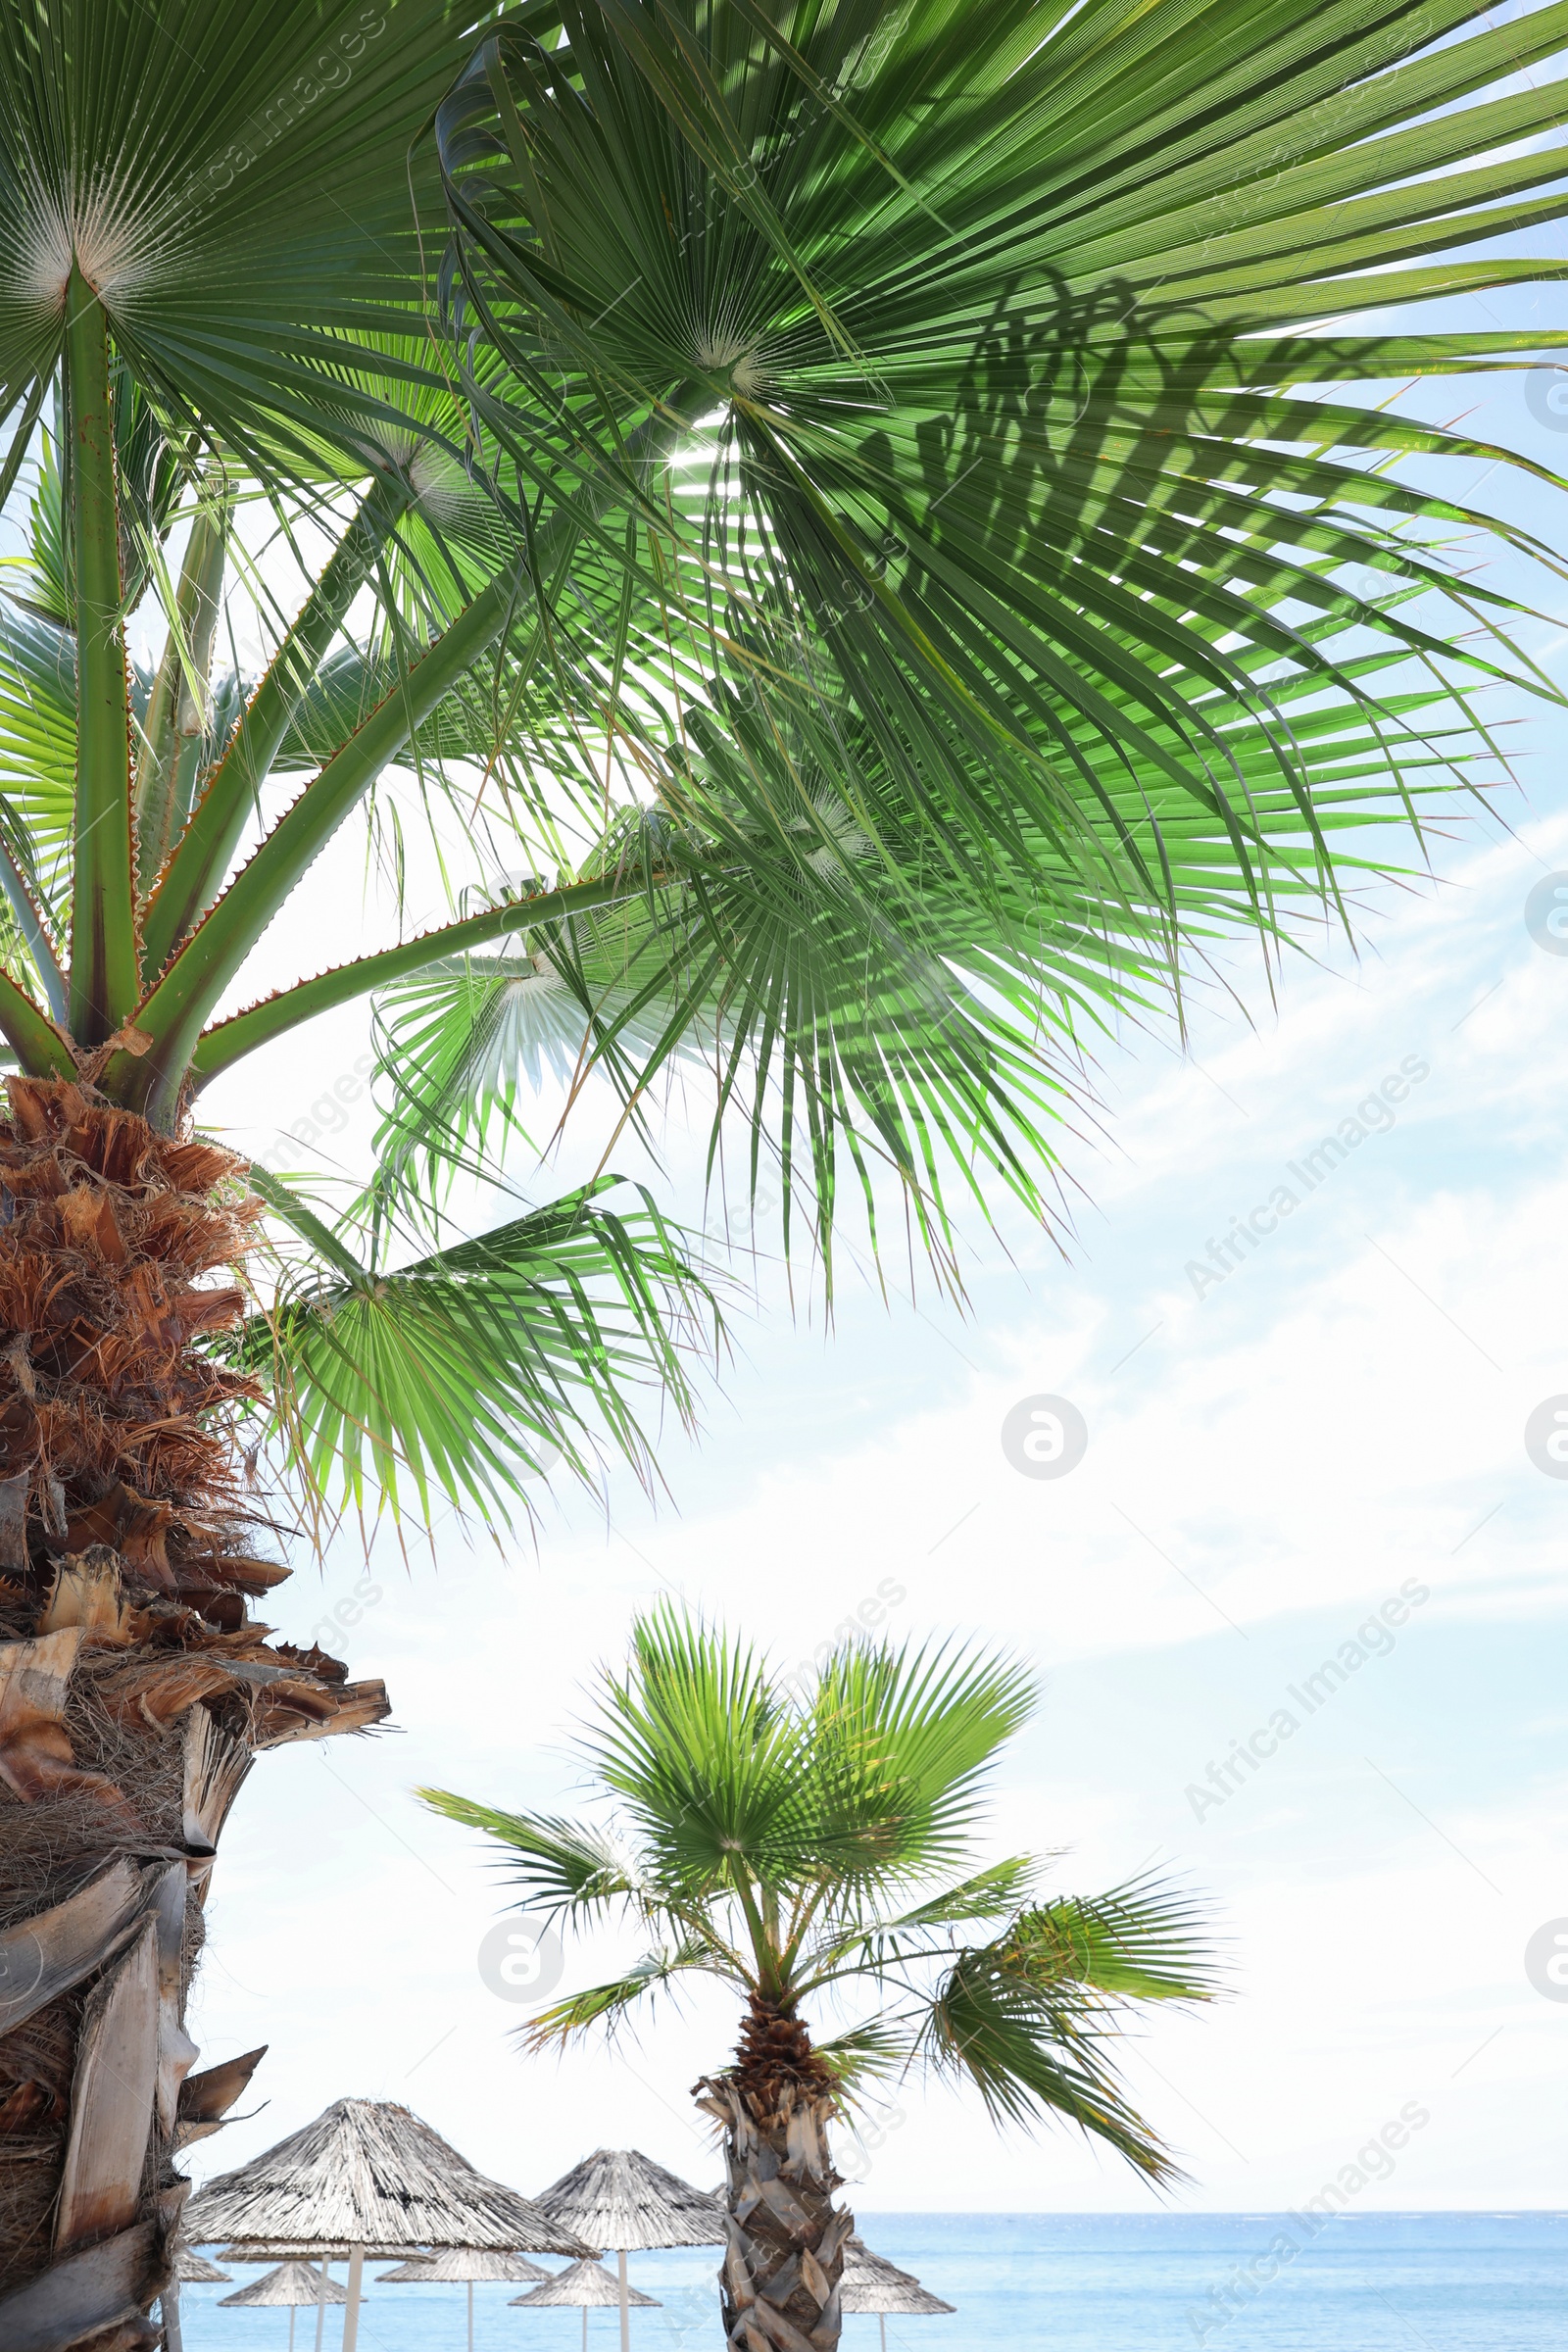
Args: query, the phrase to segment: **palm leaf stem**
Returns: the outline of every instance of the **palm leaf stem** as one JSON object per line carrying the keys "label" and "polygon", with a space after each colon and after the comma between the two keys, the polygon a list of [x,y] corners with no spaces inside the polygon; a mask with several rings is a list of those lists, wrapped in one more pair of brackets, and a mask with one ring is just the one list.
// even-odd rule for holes
{"label": "palm leaf stem", "polygon": [[238,1013],[204,1032],[191,1058],[197,1085],[202,1087],[249,1054],[321,1012],[424,969],[429,963],[525,929],[537,929],[571,915],[625,900],[635,892],[659,889],[669,877],[657,874],[648,879],[621,872],[515,901],[321,973]]}
{"label": "palm leaf stem", "polygon": [[197,749],[205,722],[212,655],[225,564],[228,503],[203,504],[192,518],[169,635],[150,702],[134,798],[139,868],[144,890],[166,864],[172,842],[187,818]]}
{"label": "palm leaf stem", "polygon": [[606,464],[585,498],[565,506],[432,643],[310,782],[200,924],[137,1012],[137,1027],[153,1041],[141,1060],[122,1053],[109,1065],[105,1082],[116,1097],[158,1121],[172,1116],[202,1027],[260,937],[348,815],[446,696],[462,685],[522,609],[536,603],[538,581],[551,575],[588,523],[595,522],[667,452],[680,429],[678,417],[659,415],[647,418],[623,441],[621,465]]}
{"label": "palm leaf stem", "polygon": [[51,1019],[63,1029],[69,1019],[68,987],[53,946],[46,933],[40,909],[9,846],[0,838],[0,887],[8,901],[46,996]]}
{"label": "palm leaf stem", "polygon": [[0,1031],[17,1055],[24,1069],[34,1075],[75,1077],[78,1066],[65,1039],[7,970],[0,966]]}
{"label": "palm leaf stem", "polygon": [[312,1246],[314,1251],[359,1290],[369,1286],[373,1278],[360,1260],[354,1256],[325,1222],[307,1207],[298,1195],[258,1166],[252,1165],[247,1176],[251,1189]]}
{"label": "palm leaf stem", "polygon": [[131,853],[130,752],[127,676],[121,621],[122,584],[107,320],[96,295],[74,263],[67,290],[66,354],[75,566],[78,722],[70,1006],[72,1032],[84,1047],[100,1045],[122,1024],[139,995]]}
{"label": "palm leaf stem", "polygon": [[277,755],[359,589],[373,576],[384,543],[411,501],[410,485],[390,474],[373,482],[260,682],[225,756],[213,772],[144,911],[142,971],[152,981],[209,906],[235,854]]}
{"label": "palm leaf stem", "polygon": [[730,1856],[730,1876],[752,1943],[756,1987],[762,1999],[777,2000],[783,1988],[769,1936],[751,1886],[750,1875],[741,1856],[736,1852]]}

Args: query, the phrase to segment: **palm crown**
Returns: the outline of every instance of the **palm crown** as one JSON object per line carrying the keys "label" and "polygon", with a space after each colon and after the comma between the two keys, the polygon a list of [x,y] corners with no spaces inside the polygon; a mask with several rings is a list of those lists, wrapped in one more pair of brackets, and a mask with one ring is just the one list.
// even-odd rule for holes
{"label": "palm crown", "polygon": [[[980,1865],[988,1782],[1003,1748],[1034,1711],[1032,1683],[1018,1665],[958,1648],[895,1649],[863,1641],[841,1645],[806,1688],[785,1682],[744,1645],[664,1606],[635,1624],[628,1670],[603,1676],[594,1722],[575,1751],[603,1812],[588,1821],[516,1814],[435,1789],[420,1792],[432,1808],[498,1840],[523,1906],[571,1929],[623,1918],[651,1942],[623,1975],[555,2003],[523,2030],[534,2048],[623,2024],[656,1995],[696,1977],[717,1978],[748,2005],[733,2079],[764,2093],[780,2077],[816,2078],[846,2097],[915,2068],[970,2085],[997,2121],[1061,2117],[1107,2142],[1155,2181],[1172,2177],[1171,2159],[1121,2090],[1113,2052],[1125,2012],[1144,2002],[1209,1998],[1217,1984],[1194,1904],[1146,1879],[1094,1898],[1041,1897],[1042,1862],[1022,1854]],[[818,2038],[801,2012],[850,2018]]]}

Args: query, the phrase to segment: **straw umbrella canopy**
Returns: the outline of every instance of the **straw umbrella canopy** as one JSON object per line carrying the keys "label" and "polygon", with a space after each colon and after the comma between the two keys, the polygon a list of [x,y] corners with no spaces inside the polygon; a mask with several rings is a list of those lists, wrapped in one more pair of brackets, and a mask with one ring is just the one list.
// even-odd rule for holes
{"label": "straw umbrella canopy", "polygon": [[230,2275],[187,2245],[181,2245],[176,2251],[174,2263],[174,2275],[180,2284],[229,2282]]}
{"label": "straw umbrella canopy", "polygon": [[324,2261],[318,2274],[305,2261],[288,2261],[231,2296],[220,2299],[220,2307],[258,2308],[289,2307],[288,2352],[293,2352],[295,2333],[295,2314],[298,2307],[311,2306],[323,2311],[327,2303],[344,2306],[348,2299],[346,2288],[327,2278]]}
{"label": "straw umbrella canopy", "polygon": [[541,2193],[538,2203],[554,2222],[600,2249],[616,2251],[621,2320],[620,2352],[629,2352],[629,2310],[637,2299],[626,2285],[627,2252],[726,2242],[724,2212],[717,2198],[691,2185],[636,2150],[597,2150]]}
{"label": "straw umbrella canopy", "polygon": [[473,2249],[443,2249],[429,2256],[419,2256],[378,2276],[376,2284],[494,2281],[514,2282],[541,2282],[556,2275],[519,2255]]}
{"label": "straw umbrella canopy", "polygon": [[[217,2260],[244,2265],[294,2262],[315,2263],[324,2257],[329,2262],[348,2260],[353,2250],[349,2243],[341,2241],[328,2245],[313,2243],[266,2242],[249,2239],[220,2247]],[[408,2250],[400,2246],[381,2246],[367,2244],[363,2249],[364,2260],[371,2262],[401,2260]]]}
{"label": "straw umbrella canopy", "polygon": [[[284,2263],[230,2296],[220,2299],[220,2308],[267,2308],[315,2306],[320,2298],[320,2280],[318,2273],[303,2260]],[[336,2307],[347,2303],[347,2290],[337,2281],[328,2279],[325,2300]]]}
{"label": "straw umbrella canopy", "polygon": [[583,2352],[587,2346],[587,2319],[589,2308],[619,2307],[624,2331],[628,2307],[662,2308],[657,2300],[627,2285],[622,2255],[619,2278],[613,2277],[595,2261],[577,2261],[529,2293],[511,2299],[510,2308],[582,2307]]}
{"label": "straw umbrella canopy", "polygon": [[473,2248],[446,2248],[429,2257],[416,2259],[378,2276],[377,2284],[466,2282],[466,2290],[468,2352],[473,2352],[474,2334],[473,2285],[475,2281],[545,2281],[553,2275],[519,2255]]}
{"label": "straw umbrella canopy", "polygon": [[327,2267],[346,2247],[349,2265],[342,2352],[356,2352],[363,2265],[368,2250],[399,2256],[451,2245],[510,2252],[520,2247],[577,2257],[595,2250],[522,2195],[479,2173],[423,2121],[398,2104],[342,2098],[309,2125],[236,2171],[214,2180],[191,2203],[185,2223],[194,2241],[287,2248],[290,2254],[321,2261],[317,2352],[323,2337]]}
{"label": "straw umbrella canopy", "polygon": [[874,2314],[879,2317],[881,2344],[886,2349],[885,2315],[925,2316],[954,2313],[956,2307],[928,2292],[916,2278],[870,2251],[859,2237],[852,2234],[846,2244],[841,2285],[841,2310],[846,2314]]}

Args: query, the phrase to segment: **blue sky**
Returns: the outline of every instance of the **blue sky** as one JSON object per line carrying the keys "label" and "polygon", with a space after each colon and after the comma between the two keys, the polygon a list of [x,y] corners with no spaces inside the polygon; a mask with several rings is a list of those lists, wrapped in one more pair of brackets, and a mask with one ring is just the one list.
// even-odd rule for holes
{"label": "blue sky", "polygon": [[[665,1445],[670,1496],[655,1511],[628,1479],[611,1483],[609,1524],[580,1498],[548,1507],[539,1544],[470,1554],[447,1526],[430,1560],[377,1556],[377,1597],[343,1642],[356,1671],[386,1674],[402,1734],[262,1758],[225,1836],[194,2029],[211,2058],[269,2038],[264,2111],[194,2152],[203,2171],[231,2165],[346,2091],[408,2100],[484,2167],[535,2187],[596,2142],[632,2142],[699,2179],[713,2165],[684,2091],[732,2035],[721,1999],[664,2015],[631,2051],[525,2063],[504,2039],[516,2015],[483,1986],[474,1956],[502,1891],[469,1839],[419,1812],[408,1791],[428,1779],[511,1804],[569,1802],[565,1742],[597,1661],[616,1656],[631,1613],[669,1589],[743,1627],[786,1660],[804,1656],[886,1579],[905,1588],[890,1632],[969,1635],[1020,1650],[1040,1671],[1044,1703],[998,1785],[998,1840],[1062,1852],[1056,1883],[1095,1888],[1157,1863],[1210,1893],[1235,1967],[1236,1996],[1201,2015],[1160,2020],[1127,2054],[1133,2082],[1193,2171],[1192,2203],[1223,2210],[1294,2204],[1412,2098],[1433,2115],[1368,2206],[1548,2204],[1560,2198],[1553,2119],[1567,2017],[1525,1981],[1525,1941],[1568,1904],[1561,1860],[1563,1553],[1568,1486],[1537,1471],[1522,1443],[1529,1410],[1568,1386],[1561,1106],[1568,1070],[1568,960],[1542,953],[1523,926],[1530,886],[1568,861],[1548,735],[1513,836],[1450,846],[1443,887],[1390,896],[1362,955],[1289,964],[1276,1017],[1242,957],[1256,1025],[1200,1010],[1190,1058],[1143,1038],[1102,1062],[1105,1138],[1071,1148],[1079,1194],[1065,1260],[1018,1221],[973,1241],[964,1315],[920,1282],[913,1303],[846,1280],[832,1333],[789,1314],[770,1263],[698,1445]],[[1137,2183],[1069,2135],[999,2141],[971,2107],[911,2087],[863,2170],[862,2207],[1136,2207]],[[1412,1055],[1430,1073],[1225,1283],[1197,1298],[1187,1265]],[[1195,1804],[1189,1790],[1410,1581],[1430,1596],[1223,1804]],[[256,1149],[295,1122],[362,1047],[348,1020],[276,1054],[209,1108]],[[1074,1400],[1091,1432],[1082,1465],[1055,1483],[1020,1478],[1000,1445],[1007,1408],[1042,1391]],[[269,1612],[300,1637],[364,1575],[343,1544],[319,1586],[305,1566]],[[691,1201],[694,1170],[675,1150],[669,1185]],[[299,953],[331,903],[295,918]]]}

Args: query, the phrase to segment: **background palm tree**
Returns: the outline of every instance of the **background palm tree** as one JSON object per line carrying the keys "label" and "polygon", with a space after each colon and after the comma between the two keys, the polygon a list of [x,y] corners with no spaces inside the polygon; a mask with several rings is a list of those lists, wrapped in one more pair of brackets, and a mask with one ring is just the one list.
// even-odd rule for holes
{"label": "background palm tree", "polygon": [[[640,1396],[692,1410],[681,1351],[712,1301],[654,1200],[590,1186],[499,1222],[467,1193],[457,1242],[440,1211],[516,1148],[534,1081],[598,1072],[650,1140],[662,1071],[707,1072],[714,1171],[727,1119],[739,1122],[746,1188],[778,1175],[784,1243],[830,1260],[845,1170],[870,1217],[899,1200],[951,1275],[953,1196],[1050,1208],[1054,1133],[1100,1029],[1172,1005],[1215,940],[1241,929],[1273,951],[1297,910],[1344,920],[1369,822],[1411,819],[1494,766],[1467,686],[1531,678],[1505,598],[1441,542],[1474,517],[1397,465],[1500,455],[1325,385],[1527,364],[1540,332],[1349,334],[1357,311],[1542,276],[1526,232],[1556,216],[1559,9],[1489,28],[1475,0],[866,0],[523,8],[489,27],[445,0],[0,0],[0,491],[25,535],[0,630],[0,1022],[14,1064],[0,1156],[0,1919],[9,1995],[0,2039],[0,2337],[140,2343],[179,2195],[171,2156],[238,2087],[189,2069],[183,2012],[218,1829],[257,1747],[374,1722],[385,1695],[330,1658],[270,1642],[246,1606],[282,1579],[241,1450],[265,1416],[319,1494],[421,1513],[436,1494],[503,1523],[528,1471],[558,1456],[586,1478],[615,1449],[655,1475]],[[338,1216],[193,1133],[201,1089],[335,1005],[375,999],[383,1116],[375,1182]],[[351,821],[385,854],[385,941],[247,1005],[268,926]],[[448,919],[407,938],[399,861],[425,820]],[[225,1274],[268,1224],[284,1261],[275,1299]],[[162,616],[141,671],[136,614]]]}
{"label": "background palm tree", "polygon": [[[514,1814],[435,1789],[420,1792],[431,1808],[497,1839],[529,1910],[584,1931],[616,1916],[635,1925],[648,1946],[621,1976],[554,2004],[523,2030],[534,2050],[624,2025],[645,2002],[698,1975],[717,1979],[746,2004],[734,2064],[697,2085],[698,2102],[720,2123],[725,2144],[729,2239],[721,2277],[727,2340],[747,2352],[830,2352],[840,2335],[839,2280],[854,2215],[835,2205],[829,2124],[868,2087],[919,2070],[975,2088],[998,2124],[1059,2116],[1111,2146],[1154,2183],[1177,2178],[1169,2154],[1121,2089],[1112,2046],[1142,2002],[1206,1999],[1216,1987],[1193,1903],[1145,1879],[1096,1898],[1040,1898],[1041,1863],[1026,1854],[982,1864],[986,1785],[1005,1741],[1030,1718],[1036,1695],[1016,1664],[956,1649],[896,1650],[861,1640],[836,1648],[808,1689],[785,1683],[747,1648],[665,1605],[634,1624],[628,1671],[603,1677],[595,1722],[574,1750],[601,1810],[585,1821]],[[806,2012],[847,2015],[839,2030],[816,2035]]]}

